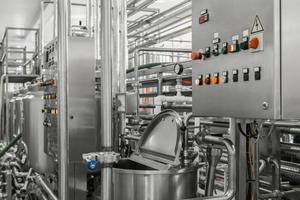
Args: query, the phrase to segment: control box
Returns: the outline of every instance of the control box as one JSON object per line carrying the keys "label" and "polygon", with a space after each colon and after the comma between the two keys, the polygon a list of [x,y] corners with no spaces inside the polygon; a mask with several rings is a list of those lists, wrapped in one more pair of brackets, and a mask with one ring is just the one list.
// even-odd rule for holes
{"label": "control box", "polygon": [[297,10],[300,8],[300,2],[296,0],[285,1],[277,0],[238,0],[193,0],[193,50],[192,54],[193,64],[193,113],[200,116],[266,119],[300,119],[300,96],[298,80],[300,73],[300,67],[297,61],[297,49],[300,45],[300,40],[298,36],[300,32],[300,26],[299,22],[300,14]]}

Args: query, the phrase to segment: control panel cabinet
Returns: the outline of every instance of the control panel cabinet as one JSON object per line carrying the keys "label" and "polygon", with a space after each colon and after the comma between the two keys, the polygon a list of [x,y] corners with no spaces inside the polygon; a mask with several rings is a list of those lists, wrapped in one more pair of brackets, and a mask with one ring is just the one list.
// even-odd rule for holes
{"label": "control panel cabinet", "polygon": [[300,45],[299,37],[300,29],[300,13],[296,11],[300,9],[300,2],[296,0],[287,1],[273,0],[200,0],[193,0],[193,51],[192,55],[193,63],[193,114],[201,116],[270,119],[300,119],[300,87],[297,79],[300,74],[300,67],[297,61],[297,49]]}

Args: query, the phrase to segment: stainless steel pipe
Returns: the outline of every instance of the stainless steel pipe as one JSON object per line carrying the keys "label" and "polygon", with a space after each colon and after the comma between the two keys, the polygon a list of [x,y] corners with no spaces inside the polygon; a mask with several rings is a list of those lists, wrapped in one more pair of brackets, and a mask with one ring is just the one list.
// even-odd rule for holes
{"label": "stainless steel pipe", "polygon": [[101,85],[101,94],[102,98],[101,105],[101,147],[110,150],[112,147],[112,112],[113,114],[112,105],[113,100],[112,95],[112,35],[111,37],[112,29],[111,13],[112,9],[112,0],[102,0],[101,3],[101,44],[102,48],[101,49],[101,66],[102,70]]}
{"label": "stainless steel pipe", "polygon": [[152,23],[154,21],[158,20],[163,17],[174,12],[179,9],[183,8],[184,6],[189,5],[191,4],[191,0],[187,0],[185,1],[180,3],[171,8],[156,15],[149,19],[142,21],[139,23],[129,27],[128,31],[129,33],[138,29],[142,27],[147,24]]}
{"label": "stainless steel pipe", "polygon": [[51,189],[49,187],[45,182],[42,177],[38,174],[36,173],[35,175],[35,179],[38,185],[42,187],[42,188],[46,193],[52,200],[58,200],[58,199]]}
{"label": "stainless steel pipe", "polygon": [[208,147],[207,152],[207,158],[209,165],[207,173],[207,180],[205,190],[205,196],[209,197],[212,196],[213,196],[214,187],[215,183],[216,172],[217,166],[219,162],[222,155],[222,149],[212,147]]}
{"label": "stainless steel pipe", "polygon": [[[101,56],[101,67],[102,71],[101,82],[101,141],[101,148],[105,151],[111,151],[113,145],[112,132],[112,115],[113,111],[112,106],[113,99],[112,92],[113,87],[112,84],[112,48],[113,50],[112,42],[112,7],[113,3],[112,0],[101,0]],[[112,169],[108,166],[106,166],[101,169],[101,199],[106,200],[112,200]]]}
{"label": "stainless steel pipe", "polygon": [[58,24],[58,46],[59,50],[58,57],[58,105],[59,112],[58,121],[58,132],[59,154],[60,154],[59,159],[59,200],[68,200],[69,188],[69,184],[68,180],[69,174],[69,167],[68,163],[69,159],[68,152],[69,149],[68,134],[68,87],[67,83],[68,79],[68,49],[68,26],[69,11],[68,6],[69,0],[57,0]]}
{"label": "stainless steel pipe", "polygon": [[134,15],[139,12],[139,10],[145,9],[146,8],[155,2],[157,0],[147,0],[143,2],[136,7],[136,10],[132,10],[132,11],[128,13],[128,17],[130,17]]}
{"label": "stainless steel pipe", "polygon": [[[193,6],[189,6],[185,8],[184,8],[173,13],[169,16],[163,18],[156,21],[150,25],[142,29],[140,29],[132,35],[130,36],[136,35],[136,36],[145,32],[146,31],[147,31],[147,35],[151,33],[149,30],[153,29],[157,29],[152,31],[152,32],[156,31],[160,31],[162,28],[161,23],[162,24],[165,24],[163,28],[167,28],[165,27],[173,25],[189,17],[191,17],[192,13],[191,11],[192,7]],[[130,33],[135,31],[137,30],[132,30],[134,31],[130,31]],[[168,21],[169,23],[167,23]],[[144,38],[144,35],[143,36]]]}
{"label": "stainless steel pipe", "polygon": [[135,50],[147,47],[155,44],[159,41],[160,42],[166,41],[171,39],[188,33],[192,31],[191,30],[192,26],[188,26],[180,29],[175,32],[158,37],[148,41],[144,43],[134,47],[129,50],[129,53],[133,53]]}
{"label": "stainless steel pipe", "polygon": [[235,176],[237,168],[236,167],[236,152],[235,148],[233,144],[230,140],[223,138],[211,136],[199,136],[196,141],[199,145],[204,144],[202,143],[213,144],[222,145],[226,147],[228,154],[228,158],[229,160],[228,165],[229,177],[227,190],[225,194],[220,196],[208,197],[201,197],[197,198],[187,199],[185,200],[231,200],[235,197],[236,191],[236,178]]}

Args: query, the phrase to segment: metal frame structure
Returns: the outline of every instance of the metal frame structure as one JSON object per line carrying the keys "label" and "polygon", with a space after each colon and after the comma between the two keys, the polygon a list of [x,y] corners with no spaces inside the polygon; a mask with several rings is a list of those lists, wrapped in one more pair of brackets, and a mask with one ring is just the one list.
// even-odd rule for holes
{"label": "metal frame structure", "polygon": [[[5,89],[3,92],[1,88],[0,99],[1,97],[1,111],[5,108],[5,112],[4,116],[1,120],[1,125],[2,123],[1,130],[3,131],[4,141],[9,142],[10,135],[15,133],[9,133],[9,120],[4,121],[4,119],[9,119],[9,83],[24,83],[31,80],[35,79],[38,75],[39,70],[36,68],[40,54],[39,53],[40,42],[39,29],[25,28],[7,27],[4,34],[2,41],[1,52],[1,81],[0,86]],[[33,32],[35,35],[35,51],[27,51],[26,46],[23,48],[12,46],[11,47],[10,34],[11,31],[16,31]],[[22,58],[20,63],[10,63],[11,58],[9,58],[10,53],[22,54]],[[14,73],[9,73],[9,67],[11,66],[15,68],[19,66],[23,67],[23,74],[19,75]],[[32,61],[36,65],[34,69],[33,74],[28,74],[26,69],[27,65],[31,65]],[[28,59],[26,54],[32,54],[32,57]],[[2,100],[5,99],[5,107],[4,106]]]}

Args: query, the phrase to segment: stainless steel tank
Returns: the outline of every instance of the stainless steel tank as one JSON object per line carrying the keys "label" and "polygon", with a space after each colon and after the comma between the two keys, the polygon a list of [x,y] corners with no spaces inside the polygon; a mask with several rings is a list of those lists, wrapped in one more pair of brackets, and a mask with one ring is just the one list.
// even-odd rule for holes
{"label": "stainless steel tank", "polygon": [[23,120],[24,122],[23,115],[23,95],[22,97],[21,95],[17,97],[15,101],[15,128],[16,134],[21,134],[23,131]]}
{"label": "stainless steel tank", "polygon": [[191,166],[182,168],[180,163],[180,158],[182,147],[182,128],[183,124],[181,118],[176,112],[168,110],[161,113],[155,117],[147,128],[140,140],[136,152],[128,159],[119,161],[113,168],[113,178],[114,200],[179,200],[196,197],[197,189],[197,168],[191,164]]}
{"label": "stainless steel tank", "polygon": [[11,140],[16,133],[15,128],[15,122],[16,124],[15,115],[15,106],[16,100],[13,96],[12,100],[11,98],[9,102],[9,108],[8,106],[9,112],[9,141],[11,141]]}
{"label": "stainless steel tank", "polygon": [[113,170],[113,180],[114,196],[114,200],[182,200],[186,198],[191,198],[195,197],[197,190],[197,169],[192,167],[179,170],[155,170],[140,164],[134,162],[129,160],[123,160],[118,163]]}
{"label": "stainless steel tank", "polygon": [[47,172],[51,173],[54,165],[53,160],[49,156],[45,154],[44,149],[44,128],[43,124],[44,118],[42,111],[44,107],[43,92],[36,89],[36,91],[29,91],[23,100],[24,112],[24,127],[23,138],[24,142],[28,145],[28,159],[28,163],[30,167],[34,168],[34,170],[40,173],[47,173]]}

